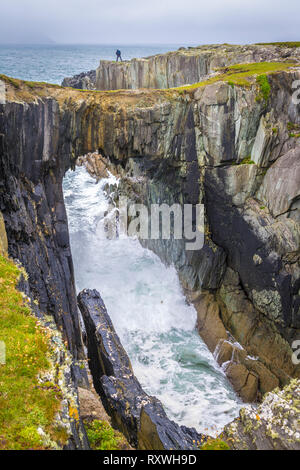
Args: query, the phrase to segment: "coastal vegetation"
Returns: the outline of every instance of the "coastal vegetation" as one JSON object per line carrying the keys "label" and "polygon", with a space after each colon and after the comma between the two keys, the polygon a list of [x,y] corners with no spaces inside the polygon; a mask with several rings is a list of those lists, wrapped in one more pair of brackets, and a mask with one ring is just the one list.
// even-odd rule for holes
{"label": "coastal vegetation", "polygon": [[228,444],[220,439],[216,438],[218,439],[208,439],[206,443],[202,445],[201,450],[230,450]]}
{"label": "coastal vegetation", "polygon": [[284,48],[286,47],[291,48],[296,48],[300,47],[300,41],[298,42],[279,42],[261,43],[255,43],[258,45],[275,46],[281,47]]}
{"label": "coastal vegetation", "polygon": [[269,83],[268,78],[266,74],[262,74],[264,75],[259,75],[256,79],[260,89],[260,92],[258,96],[257,95],[257,99],[259,102],[262,98],[266,103],[268,100],[270,95],[271,89],[271,87]]}
{"label": "coastal vegetation", "polygon": [[58,429],[55,423],[55,416],[61,406],[60,388],[52,382],[43,382],[38,378],[50,368],[49,353],[51,349],[47,328],[43,327],[34,316],[24,297],[16,288],[22,271],[13,262],[5,257],[0,256],[0,339],[6,346],[6,359],[5,364],[0,364],[0,449],[22,450],[47,448],[43,438],[46,434],[55,441],[65,442],[67,436],[62,428]]}

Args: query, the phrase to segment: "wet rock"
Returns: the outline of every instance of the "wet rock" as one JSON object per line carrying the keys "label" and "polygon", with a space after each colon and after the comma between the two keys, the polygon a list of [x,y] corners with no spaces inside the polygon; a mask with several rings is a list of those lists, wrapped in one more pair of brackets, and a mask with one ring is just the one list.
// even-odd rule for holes
{"label": "wet rock", "polygon": [[95,388],[101,397],[103,403],[113,422],[125,435],[131,444],[140,449],[193,449],[197,441],[201,442],[202,437],[193,429],[188,429],[180,426],[168,419],[160,401],[154,397],[147,395],[134,375],[130,361],[115,331],[99,293],[95,290],[84,290],[78,296],[78,303],[84,319],[87,334],[89,363]]}
{"label": "wet rock", "polygon": [[47,361],[49,361],[49,366],[46,371],[39,373],[38,380],[41,387],[51,384],[60,392],[57,395],[60,405],[56,414],[54,424],[58,431],[60,430],[64,436],[65,445],[61,442],[52,440],[54,438],[43,431],[43,423],[40,423],[41,435],[43,438],[45,447],[54,450],[89,450],[89,445],[82,419],[80,408],[78,392],[78,376],[82,381],[86,375],[84,367],[79,375],[77,369],[83,365],[75,361],[70,352],[66,347],[62,333],[59,330],[52,317],[48,316],[41,312],[38,303],[30,297],[30,288],[26,271],[17,261],[16,263],[21,273],[18,285],[18,289],[27,301],[27,307],[31,309],[31,314],[38,318],[38,323],[45,329],[45,333],[50,344],[50,351],[47,352]]}
{"label": "wet rock", "polygon": [[258,377],[259,381],[257,385],[257,389],[261,396],[263,396],[267,393],[273,390],[280,385],[280,383],[284,384],[289,379],[281,380],[282,376],[280,372],[276,375],[280,376],[278,377],[264,364],[257,358],[259,357],[246,356],[242,362],[250,372],[251,370],[253,374]]}
{"label": "wet rock", "polygon": [[[225,328],[224,324],[227,325],[222,318],[220,306],[213,295],[203,291],[200,295],[188,293],[188,297],[195,307],[197,312],[197,327],[200,335],[205,342],[219,364],[223,369],[237,394],[246,402],[255,401],[259,395],[271,390],[279,385],[279,380],[262,364],[257,359],[251,360],[246,351],[239,343],[236,343],[234,339]],[[244,324],[242,323],[239,327],[240,332],[244,332]],[[241,333],[237,336],[240,340]],[[243,344],[249,344],[245,340]]]}
{"label": "wet rock", "polygon": [[234,352],[234,348],[233,344],[229,341],[222,339],[220,339],[214,352],[215,359],[216,359],[219,365],[221,365],[224,363],[230,362],[232,360]]}

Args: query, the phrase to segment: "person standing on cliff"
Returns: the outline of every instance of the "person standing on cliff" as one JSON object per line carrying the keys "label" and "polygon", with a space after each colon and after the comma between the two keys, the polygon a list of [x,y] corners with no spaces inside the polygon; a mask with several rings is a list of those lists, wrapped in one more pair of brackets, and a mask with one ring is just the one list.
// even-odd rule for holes
{"label": "person standing on cliff", "polygon": [[121,51],[118,49],[116,52],[117,60],[116,58],[117,63],[119,59],[122,61],[123,61],[121,55]]}

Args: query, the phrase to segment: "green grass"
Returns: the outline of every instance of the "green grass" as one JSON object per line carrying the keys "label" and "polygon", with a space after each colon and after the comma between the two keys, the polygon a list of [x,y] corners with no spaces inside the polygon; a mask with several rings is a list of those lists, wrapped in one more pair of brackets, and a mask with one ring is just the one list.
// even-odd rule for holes
{"label": "green grass", "polygon": [[230,450],[228,444],[220,439],[208,439],[208,440],[205,444],[201,446],[201,450]]}
{"label": "green grass", "polygon": [[256,45],[272,45],[276,46],[283,47],[295,48],[300,47],[300,42],[271,42],[269,43],[256,43]]}
{"label": "green grass", "polygon": [[22,450],[27,449],[41,449],[45,448],[37,430],[40,426],[51,438],[64,440],[66,436],[60,435],[54,424],[54,418],[61,405],[60,391],[57,386],[51,383],[41,383],[37,378],[39,374],[47,370],[50,366],[47,354],[50,347],[46,329],[41,326],[33,315],[29,307],[24,304],[24,299],[16,287],[21,272],[12,261],[0,256],[0,340],[5,342],[6,348],[6,364],[0,364],[0,449]]}
{"label": "green grass", "polygon": [[269,83],[268,78],[266,74],[262,74],[264,75],[259,75],[256,79],[257,82],[260,88],[260,91],[258,97],[257,95],[257,99],[259,102],[262,98],[266,102],[267,102],[269,98],[271,90],[271,87]]}
{"label": "green grass", "polygon": [[96,450],[121,450],[129,447],[123,435],[117,431],[112,428],[108,422],[99,420],[95,420],[90,423],[85,423],[85,427],[90,445],[91,449]]}
{"label": "green grass", "polygon": [[[204,81],[190,85],[173,88],[178,91],[186,91],[191,90],[214,83],[222,81],[229,83],[232,87],[233,85],[250,87],[251,83],[250,79],[254,77],[265,76],[269,74],[285,70],[296,64],[289,62],[259,62],[261,63],[239,64],[219,69],[220,73]],[[264,82],[264,93],[267,93],[266,84]],[[265,79],[259,79],[262,80],[265,82]]]}

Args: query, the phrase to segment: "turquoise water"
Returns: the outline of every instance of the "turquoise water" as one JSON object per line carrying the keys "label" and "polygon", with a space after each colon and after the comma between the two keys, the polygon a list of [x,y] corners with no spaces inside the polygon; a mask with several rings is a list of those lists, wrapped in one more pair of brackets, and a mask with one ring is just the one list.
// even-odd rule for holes
{"label": "turquoise water", "polygon": [[[221,431],[224,426],[238,415],[241,404],[224,374],[198,333],[195,327],[197,314],[194,307],[187,304],[180,285],[176,271],[173,267],[166,267],[154,253],[142,247],[136,239],[127,237],[111,240],[106,238],[103,226],[103,214],[109,207],[103,188],[107,180],[98,183],[81,167],[74,172],[68,170],[64,182],[64,193],[69,222],[70,236],[77,289],[95,288],[100,292],[116,330],[131,360],[135,374],[148,394],[154,395],[160,399],[169,417],[179,423],[194,427],[200,431],[214,435]],[[108,181],[114,184],[114,176]]]}
{"label": "turquoise water", "polygon": [[5,46],[0,46],[0,73],[17,78],[32,81],[44,81],[52,83],[61,84],[63,78],[94,69],[98,67],[100,59],[105,60],[115,60],[115,52],[118,47],[121,51],[123,60],[127,60],[137,57],[143,57],[178,49],[179,45],[152,45],[146,46],[130,45],[126,46],[106,45],[68,45],[16,46],[15,45]]}

